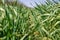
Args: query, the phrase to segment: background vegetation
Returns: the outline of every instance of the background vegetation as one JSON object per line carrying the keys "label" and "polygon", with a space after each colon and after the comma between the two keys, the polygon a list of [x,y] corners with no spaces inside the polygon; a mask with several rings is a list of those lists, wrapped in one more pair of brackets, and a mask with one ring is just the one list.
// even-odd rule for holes
{"label": "background vegetation", "polygon": [[60,40],[60,3],[58,2],[52,1],[55,3],[51,3],[53,2],[47,0],[46,4],[42,5],[44,4],[38,5],[36,2],[37,7],[31,8],[29,8],[23,5],[17,5],[19,4],[13,5],[16,3],[12,4],[8,4],[3,2],[0,2],[1,3],[0,6],[0,40]]}

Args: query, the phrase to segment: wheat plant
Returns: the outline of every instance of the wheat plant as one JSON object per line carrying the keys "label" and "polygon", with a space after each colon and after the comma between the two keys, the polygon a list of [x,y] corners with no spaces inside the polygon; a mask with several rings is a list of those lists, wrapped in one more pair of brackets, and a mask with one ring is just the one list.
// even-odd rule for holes
{"label": "wheat plant", "polygon": [[19,5],[15,4],[17,5],[12,4],[14,5],[8,4],[3,4],[3,2],[0,2],[1,3],[0,6],[0,40],[60,40],[60,5],[59,1],[58,3],[54,1],[53,2],[54,2],[53,5],[51,1],[49,1],[47,0],[46,4],[44,4],[38,5],[36,2],[37,7],[31,8],[29,8],[23,5]]}

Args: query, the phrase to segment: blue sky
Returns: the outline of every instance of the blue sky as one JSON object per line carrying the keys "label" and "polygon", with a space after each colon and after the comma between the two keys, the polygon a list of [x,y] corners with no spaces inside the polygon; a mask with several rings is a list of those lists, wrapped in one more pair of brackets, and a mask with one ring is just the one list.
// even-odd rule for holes
{"label": "blue sky", "polygon": [[[39,4],[42,3],[44,4],[46,2],[43,2],[47,0],[18,0],[21,2],[25,5],[29,7],[31,7],[36,6],[35,3],[35,2]],[[32,5],[33,5],[34,6],[32,6]]]}
{"label": "blue sky", "polygon": [[[40,3],[45,4],[45,1],[47,0],[18,0],[21,2],[25,5],[29,7],[30,7],[36,6],[35,2],[39,4],[42,4]],[[53,0],[56,1],[57,3],[57,1],[60,2],[57,0]],[[51,0],[49,0],[51,1],[53,1]],[[32,5],[33,5],[34,6],[32,6]]]}
{"label": "blue sky", "polygon": [[[23,3],[25,5],[29,7],[33,7],[33,6],[36,6],[35,1],[37,4],[45,4],[45,2],[46,0],[17,0],[18,2]],[[10,1],[13,1],[13,0],[10,0]],[[58,0],[55,0],[55,1],[58,1]],[[52,0],[49,0],[52,1]],[[15,1],[15,0],[14,1]]]}

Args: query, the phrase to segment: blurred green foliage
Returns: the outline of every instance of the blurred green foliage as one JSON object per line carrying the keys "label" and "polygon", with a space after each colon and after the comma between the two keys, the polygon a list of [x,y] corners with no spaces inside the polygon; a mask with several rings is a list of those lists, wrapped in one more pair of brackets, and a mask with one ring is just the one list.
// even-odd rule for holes
{"label": "blurred green foliage", "polygon": [[51,4],[51,3],[52,2],[48,1],[47,0],[46,5],[40,4],[42,5],[38,5],[36,2],[37,7],[33,8],[29,8],[23,5],[18,5],[16,4],[17,5],[12,4],[14,5],[6,4],[1,3],[0,6],[0,40],[60,40],[60,3]]}

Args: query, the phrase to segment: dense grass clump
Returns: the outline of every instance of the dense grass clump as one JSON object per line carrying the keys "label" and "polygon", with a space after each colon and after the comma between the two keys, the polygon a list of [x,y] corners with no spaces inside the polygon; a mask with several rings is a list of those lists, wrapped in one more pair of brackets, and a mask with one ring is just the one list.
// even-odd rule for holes
{"label": "dense grass clump", "polygon": [[47,0],[46,5],[42,5],[44,4],[38,5],[36,2],[37,6],[38,7],[32,8],[27,8],[27,7],[23,5],[19,5],[15,4],[17,5],[5,4],[1,3],[0,8],[0,40],[60,40],[60,3],[56,3],[52,4],[50,3],[52,2],[48,1]]}

